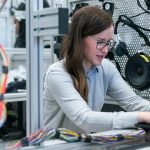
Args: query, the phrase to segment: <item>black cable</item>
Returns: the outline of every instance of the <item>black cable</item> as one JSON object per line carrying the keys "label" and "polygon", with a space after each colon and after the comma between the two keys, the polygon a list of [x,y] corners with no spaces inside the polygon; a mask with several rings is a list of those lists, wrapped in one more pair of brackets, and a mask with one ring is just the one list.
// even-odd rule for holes
{"label": "black cable", "polygon": [[145,28],[139,25],[135,24],[131,18],[132,17],[128,17],[125,15],[121,15],[119,16],[124,17],[135,26],[145,31],[150,31],[150,29]]}
{"label": "black cable", "polygon": [[[138,31],[138,33],[141,38],[142,36],[145,42],[145,45],[150,46],[150,42],[148,37],[145,35],[143,31],[141,31],[141,29],[146,30],[150,31],[148,30],[150,29],[147,29],[135,24],[130,18],[124,15],[120,15],[118,18],[117,23],[116,21],[114,33],[117,34],[117,29],[120,22],[121,24],[121,22],[135,30],[137,33]],[[122,18],[125,17],[126,19],[126,20]]]}
{"label": "black cable", "polygon": [[136,15],[130,16],[130,18],[134,18],[146,13],[145,11]]}
{"label": "black cable", "polygon": [[[147,13],[150,14],[150,11],[147,10],[143,7],[142,6],[139,0],[137,0],[137,3],[139,7]],[[147,4],[147,3],[146,2],[146,4]]]}

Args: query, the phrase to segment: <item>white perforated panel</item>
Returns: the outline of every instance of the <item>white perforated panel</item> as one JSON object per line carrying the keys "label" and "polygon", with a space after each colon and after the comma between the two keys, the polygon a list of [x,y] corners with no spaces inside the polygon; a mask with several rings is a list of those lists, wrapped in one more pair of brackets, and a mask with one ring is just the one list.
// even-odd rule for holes
{"label": "white perforated panel", "polygon": [[[150,47],[148,46],[141,46],[145,43],[143,38],[139,37],[139,34],[133,29],[127,26],[126,25],[122,26],[122,23],[120,23],[117,30],[121,38],[127,45],[127,46],[129,53],[131,56],[140,51],[141,51],[149,55],[150,55]],[[119,15],[126,15],[129,17],[131,17],[143,12],[143,11],[137,4],[137,0],[132,0],[134,1],[128,0],[107,0],[103,2],[110,2],[115,4],[115,9],[113,15],[114,21],[116,21]],[[146,28],[150,29],[150,14],[147,14],[145,13],[136,17],[132,18],[135,23],[145,28]],[[71,12],[73,8],[74,9],[75,4],[83,2],[87,2],[91,5],[97,5],[102,6],[102,3],[97,0],[98,1],[92,0],[68,0],[68,8],[69,8]],[[123,76],[125,71],[124,69],[128,58],[125,56],[120,57],[116,56],[115,58],[119,63],[121,67],[121,73]],[[137,94],[147,99],[150,99],[150,88],[148,89],[143,91],[139,91],[135,89],[134,89]],[[140,0],[141,3],[144,8],[147,9],[146,4],[145,6],[144,0]],[[144,32],[149,38],[150,40],[150,32],[148,31],[144,31]]]}
{"label": "white perforated panel", "polygon": [[[144,39],[141,37],[139,35],[135,30],[125,25],[126,26],[122,26],[122,23],[120,23],[117,30],[122,40],[127,44],[128,50],[131,56],[136,53],[140,51],[141,51],[149,55],[150,55],[150,47],[148,46],[143,46],[141,45],[145,44]],[[113,16],[115,22],[119,15],[126,15],[129,17],[131,17],[143,12],[143,11],[137,4],[137,0],[132,0],[134,1],[128,0],[115,0],[113,1],[115,4],[115,10]],[[139,16],[132,18],[132,19],[134,22],[135,23],[145,28],[146,28],[150,29],[150,14],[146,14],[146,13]],[[123,76],[125,71],[124,68],[127,61],[127,57],[125,56],[121,57],[116,57],[120,65],[122,70],[122,71]],[[146,89],[148,90],[140,91],[134,89],[137,94],[147,99],[150,99],[150,88]],[[144,31],[144,32],[148,37],[150,40],[150,31]],[[141,4],[146,10],[146,6],[143,0],[140,0]],[[108,2],[113,2],[111,1],[113,0],[109,0]]]}

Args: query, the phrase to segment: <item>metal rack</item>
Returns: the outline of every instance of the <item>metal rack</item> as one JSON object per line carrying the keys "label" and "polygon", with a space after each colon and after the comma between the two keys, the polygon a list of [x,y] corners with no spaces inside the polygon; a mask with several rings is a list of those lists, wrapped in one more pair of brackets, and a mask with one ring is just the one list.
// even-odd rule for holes
{"label": "metal rack", "polygon": [[[66,26],[68,23],[68,9],[54,8],[50,8],[42,9],[42,1],[38,0],[34,1],[34,2],[30,0],[26,2],[26,10],[27,14],[26,16],[27,38],[26,40],[27,44],[26,49],[27,47],[27,134],[28,134],[35,131],[43,126],[43,75],[44,77],[43,68],[43,61],[42,57],[43,49],[43,37],[48,35],[52,36],[66,33],[66,29],[68,29],[68,26]],[[42,23],[45,22],[46,24]]]}
{"label": "metal rack", "polygon": [[12,102],[25,101],[26,101],[27,97],[27,96],[26,92],[19,92],[21,93],[17,93],[5,94],[4,97],[4,101],[7,103]]}

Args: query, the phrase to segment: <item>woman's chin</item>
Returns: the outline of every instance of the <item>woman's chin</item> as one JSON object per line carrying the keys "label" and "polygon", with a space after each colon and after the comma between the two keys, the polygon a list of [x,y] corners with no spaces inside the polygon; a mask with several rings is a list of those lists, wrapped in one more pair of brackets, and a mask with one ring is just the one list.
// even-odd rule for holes
{"label": "woman's chin", "polygon": [[95,62],[95,65],[101,65],[102,61],[103,60],[98,60],[100,61]]}

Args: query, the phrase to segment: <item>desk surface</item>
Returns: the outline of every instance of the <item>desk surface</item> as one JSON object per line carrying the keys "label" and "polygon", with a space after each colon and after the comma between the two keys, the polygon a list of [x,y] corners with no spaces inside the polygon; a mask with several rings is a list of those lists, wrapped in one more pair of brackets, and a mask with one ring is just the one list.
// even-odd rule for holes
{"label": "desk surface", "polygon": [[[74,142],[68,143],[54,144],[47,146],[34,146],[24,147],[19,150],[71,150],[69,149],[74,150],[150,150],[150,140],[148,141],[143,140],[145,141],[138,140],[134,141],[133,140],[129,141],[117,142],[106,144],[102,144],[104,145],[90,143],[84,142]],[[8,143],[8,142],[0,142],[0,150],[8,150],[4,147],[9,144]]]}

